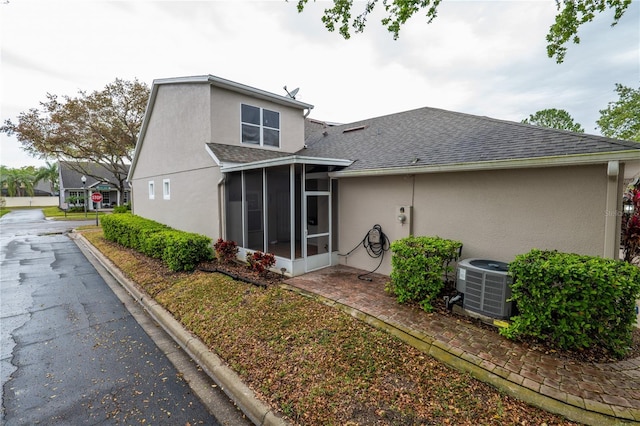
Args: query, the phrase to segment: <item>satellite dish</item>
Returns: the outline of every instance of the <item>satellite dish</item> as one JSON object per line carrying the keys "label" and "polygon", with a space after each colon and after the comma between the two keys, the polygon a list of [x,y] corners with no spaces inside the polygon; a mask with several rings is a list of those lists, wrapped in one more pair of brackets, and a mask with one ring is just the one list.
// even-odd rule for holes
{"label": "satellite dish", "polygon": [[299,88],[297,88],[289,92],[286,85],[282,88],[287,92],[287,94],[290,98],[295,99],[295,97],[299,90]]}

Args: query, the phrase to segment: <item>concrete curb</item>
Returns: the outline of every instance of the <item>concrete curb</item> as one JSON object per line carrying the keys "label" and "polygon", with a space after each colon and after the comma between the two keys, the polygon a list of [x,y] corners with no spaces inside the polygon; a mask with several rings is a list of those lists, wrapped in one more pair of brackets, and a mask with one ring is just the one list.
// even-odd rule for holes
{"label": "concrete curb", "polygon": [[591,404],[589,409],[583,405],[572,404],[573,401],[561,401],[515,382],[508,379],[508,371],[502,371],[495,365],[493,369],[480,358],[452,347],[427,335],[408,328],[391,320],[383,320],[340,302],[288,284],[281,284],[282,288],[292,291],[338,309],[376,328],[384,331],[399,338],[405,342],[440,361],[458,370],[467,372],[479,380],[490,384],[509,395],[517,398],[525,402],[553,413],[560,414],[573,421],[595,426],[614,426],[636,424],[640,423],[634,420],[633,413],[619,413],[620,417],[615,417],[615,413],[610,411],[608,406],[598,406]]}
{"label": "concrete curb", "polygon": [[287,426],[286,422],[275,414],[272,409],[257,398],[251,389],[246,386],[234,371],[227,367],[219,357],[209,350],[207,346],[185,328],[166,310],[150,296],[129,279],[108,259],[80,234],[75,233],[70,236],[77,244],[82,244],[113,277],[131,296],[134,300],[142,306],[152,319],[158,323],[193,360],[200,366],[255,425],[274,426]]}

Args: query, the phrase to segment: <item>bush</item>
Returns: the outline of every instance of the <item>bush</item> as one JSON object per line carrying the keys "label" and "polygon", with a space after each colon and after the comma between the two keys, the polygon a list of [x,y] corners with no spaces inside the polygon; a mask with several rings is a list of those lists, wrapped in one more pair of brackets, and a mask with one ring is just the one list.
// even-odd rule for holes
{"label": "bush", "polygon": [[226,241],[221,238],[220,237],[214,245],[214,249],[216,254],[216,258],[222,263],[226,263],[228,264],[234,262],[237,257],[238,249],[237,243],[233,241]]}
{"label": "bush", "polygon": [[142,242],[152,233],[171,229],[167,226],[154,221],[130,214],[123,214],[113,215],[104,215],[101,221],[105,238],[109,240],[144,253]]}
{"label": "bush", "polygon": [[271,267],[275,265],[275,256],[270,253],[264,253],[260,251],[256,251],[254,252],[247,252],[246,257],[248,264],[250,269],[260,274],[265,274]]}
{"label": "bush", "polygon": [[113,213],[121,214],[122,213],[127,213],[131,211],[131,207],[130,203],[127,203],[123,205],[115,206],[113,209]]}
{"label": "bush", "polygon": [[632,341],[632,332],[635,321],[635,301],[640,295],[640,268],[624,262],[609,259],[550,251],[533,250],[526,254],[517,256],[510,266],[510,273],[514,276],[511,299],[517,304],[519,315],[513,317],[511,325],[500,332],[508,338],[535,338],[562,349],[578,349],[599,346],[618,356],[623,356]]}
{"label": "bush", "polygon": [[392,255],[392,265],[391,280],[387,285],[385,290],[395,295],[398,303],[417,302],[427,312],[432,311],[432,303],[444,286],[444,276],[451,271],[450,262],[455,260],[459,257],[462,246],[462,242],[435,237],[410,237],[394,241],[391,245]]}
{"label": "bush", "polygon": [[167,226],[154,221],[130,214],[114,214],[104,216],[102,220],[102,228],[106,239],[136,250],[148,256],[160,259],[173,271],[192,271],[201,261],[212,260],[211,239],[202,235],[175,230]]}
{"label": "bush", "polygon": [[163,232],[166,241],[166,245],[163,252],[162,259],[172,271],[192,271],[201,261],[210,260],[213,258],[211,247],[211,239],[202,235],[173,230]]}

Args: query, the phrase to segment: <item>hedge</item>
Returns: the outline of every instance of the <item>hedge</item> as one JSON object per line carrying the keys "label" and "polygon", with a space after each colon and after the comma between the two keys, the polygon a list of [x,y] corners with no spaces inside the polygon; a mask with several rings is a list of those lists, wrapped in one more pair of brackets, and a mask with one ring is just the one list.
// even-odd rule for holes
{"label": "hedge", "polygon": [[500,332],[507,337],[514,339],[532,338],[542,340],[555,347],[574,350],[596,346],[604,348],[619,356],[624,355],[632,341],[632,331],[636,320],[634,307],[636,299],[640,296],[640,268],[625,262],[610,259],[551,251],[533,250],[527,254],[519,255],[508,267],[515,280],[511,287],[512,299],[517,305],[518,315],[513,317],[510,325]]}
{"label": "hedge", "polygon": [[391,280],[386,287],[387,292],[394,294],[399,303],[416,302],[426,311],[432,311],[432,303],[444,286],[444,279],[446,274],[451,271],[449,263],[459,257],[462,246],[462,242],[435,237],[428,237],[424,236],[418,237],[412,236],[392,242],[390,247],[393,253],[391,261],[392,265]]}
{"label": "hedge", "polygon": [[138,251],[148,256],[160,259],[173,271],[192,271],[202,261],[211,260],[213,256],[211,239],[202,235],[176,230],[160,223],[131,214],[125,213],[104,216],[101,221],[105,239]]}

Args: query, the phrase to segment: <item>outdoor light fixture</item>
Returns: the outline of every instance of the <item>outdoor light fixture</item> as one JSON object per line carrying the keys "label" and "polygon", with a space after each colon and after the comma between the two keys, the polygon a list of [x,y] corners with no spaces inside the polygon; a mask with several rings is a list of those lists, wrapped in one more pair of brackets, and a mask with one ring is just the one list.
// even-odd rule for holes
{"label": "outdoor light fixture", "polygon": [[85,219],[87,216],[87,210],[86,195],[85,186],[87,178],[83,175],[81,178],[83,193],[83,202],[85,215]]}
{"label": "outdoor light fixture", "polygon": [[624,203],[623,206],[623,213],[628,214],[633,214],[634,210],[634,205],[631,203]]}

